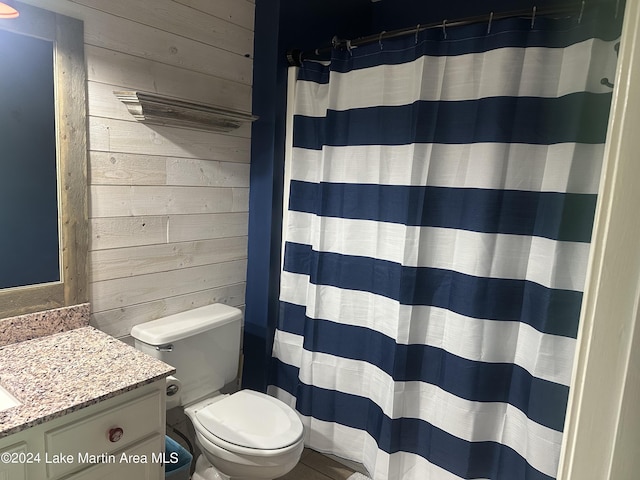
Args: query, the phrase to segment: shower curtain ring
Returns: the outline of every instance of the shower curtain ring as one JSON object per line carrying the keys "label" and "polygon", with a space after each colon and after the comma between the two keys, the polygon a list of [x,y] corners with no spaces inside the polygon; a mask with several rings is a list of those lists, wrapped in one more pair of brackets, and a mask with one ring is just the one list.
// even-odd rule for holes
{"label": "shower curtain ring", "polygon": [[578,24],[582,24],[581,23],[584,11],[585,5],[585,0],[582,0],[581,7],[578,19]]}
{"label": "shower curtain ring", "polygon": [[494,14],[493,10],[491,13],[490,11],[489,21],[488,23],[487,34],[490,34],[491,30],[492,22]]}
{"label": "shower curtain ring", "polygon": [[446,26],[447,21],[448,20],[444,19],[442,25],[442,27],[444,39],[447,39]]}
{"label": "shower curtain ring", "polygon": [[415,35],[415,42],[416,46],[418,42],[418,36],[420,29],[420,24],[417,24]]}
{"label": "shower curtain ring", "polygon": [[532,14],[531,25],[531,29],[535,28],[534,27],[536,14],[537,8],[535,5],[533,8]]}
{"label": "shower curtain ring", "polygon": [[378,43],[379,43],[380,50],[383,50],[383,46],[382,39],[383,35],[387,32],[386,31],[382,31],[379,35]]}

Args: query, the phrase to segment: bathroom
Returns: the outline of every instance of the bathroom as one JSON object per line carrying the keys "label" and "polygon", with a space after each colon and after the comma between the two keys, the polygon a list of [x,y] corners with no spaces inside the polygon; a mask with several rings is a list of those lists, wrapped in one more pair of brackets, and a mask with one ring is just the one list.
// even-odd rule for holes
{"label": "bathroom", "polygon": [[[322,2],[203,0],[150,1],[46,0],[25,3],[83,20],[87,87],[88,202],[89,236],[87,259],[89,267],[87,301],[90,305],[90,324],[111,336],[133,342],[128,335],[134,325],[218,301],[245,311],[242,386],[263,391],[267,382],[266,363],[271,354],[270,341],[277,314],[281,211],[285,84],[283,51],[289,48],[309,49],[328,44],[334,35],[349,38],[418,24],[515,9],[514,2],[498,1],[481,5],[467,0],[430,5],[426,13],[419,2],[326,1]],[[601,258],[592,262],[608,267],[585,288],[591,302],[586,315],[621,323],[601,331],[594,321],[588,333],[599,350],[581,349],[575,378],[580,378],[581,404],[570,411],[573,436],[570,467],[563,478],[588,478],[578,473],[593,471],[595,463],[608,474],[596,478],[631,478],[610,470],[634,471],[638,461],[624,446],[633,444],[637,429],[621,427],[638,423],[631,408],[637,398],[637,385],[632,381],[635,346],[636,284],[640,276],[635,245],[634,189],[624,181],[639,173],[630,165],[611,162],[610,183],[601,187],[601,198],[611,198],[598,238]],[[113,90],[139,90],[256,114],[261,119],[224,134],[170,127],[147,126],[134,121],[124,104],[113,95]],[[637,142],[630,133],[634,112],[619,112],[632,117],[619,127],[622,141]],[[627,50],[630,75],[637,75],[637,53]],[[602,416],[598,405],[604,404],[616,406]],[[532,2],[518,2],[517,9],[532,8]],[[625,14],[631,30],[636,17]],[[554,2],[538,2],[538,9]],[[632,99],[636,91],[623,92]]]}

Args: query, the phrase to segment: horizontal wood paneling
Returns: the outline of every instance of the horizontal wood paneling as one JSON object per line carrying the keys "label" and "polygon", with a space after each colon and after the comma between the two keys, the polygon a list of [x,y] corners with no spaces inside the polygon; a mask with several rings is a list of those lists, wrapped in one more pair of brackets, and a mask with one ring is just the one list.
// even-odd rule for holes
{"label": "horizontal wood paneling", "polygon": [[167,227],[167,240],[170,242],[179,242],[215,238],[248,236],[248,213],[221,213],[223,214],[205,215],[180,215],[170,216]]}
{"label": "horizontal wood paneling", "polygon": [[[122,248],[143,245],[151,245],[163,243],[167,242],[167,229],[169,220],[169,216],[137,216],[135,217],[103,218],[96,218],[90,219],[90,233],[91,239],[90,243],[92,251],[113,248]],[[91,265],[91,271],[95,267]]]}
{"label": "horizontal wood paneling", "polygon": [[[171,33],[176,32],[188,32],[189,38],[220,49],[224,49],[242,55],[253,55],[253,31],[241,27],[236,24],[201,10],[199,15],[194,15],[193,9],[178,2],[170,0],[155,0],[152,8],[142,2],[137,2],[129,0],[110,0],[106,2],[102,0],[72,0],[76,3],[124,18]],[[210,4],[225,4],[217,0]],[[230,2],[226,2],[227,8]]]}
{"label": "horizontal wood paneling", "polygon": [[[71,2],[65,2],[57,0],[40,0],[29,2],[42,8],[51,9],[55,8],[62,13],[83,20],[85,25],[85,44],[131,54],[142,58],[239,82],[248,85],[252,83],[252,59],[225,49],[212,47],[197,40],[191,39],[189,29],[170,32],[152,27],[121,17]],[[155,2],[144,0],[145,8],[152,10],[155,6]],[[192,18],[194,22],[201,13],[194,10]],[[102,2],[108,10],[110,2]]]}
{"label": "horizontal wood paneling", "polygon": [[198,241],[167,244],[149,245],[127,248],[92,251],[90,259],[93,265],[91,281],[98,281],[129,277],[145,274],[213,264],[234,260],[247,259],[247,237],[232,237]]}
{"label": "horizontal wood paneling", "polygon": [[174,185],[205,186],[229,187],[249,187],[249,164],[242,164],[230,162],[210,161],[195,159],[183,159],[167,158],[167,185]]}
{"label": "horizontal wood paneling", "polygon": [[118,86],[119,90],[125,89],[147,91],[185,99],[229,108],[247,112],[251,111],[251,86],[215,76],[183,69],[177,66],[168,65],[132,55],[103,48],[85,45],[85,53],[88,78],[90,82],[101,83]]}
{"label": "horizontal wood paneling", "polygon": [[146,125],[135,121],[121,102],[112,94],[114,90],[141,90],[246,112],[251,111],[254,4],[246,0],[137,0],[25,0],[34,5],[83,20],[87,74],[88,111],[90,242],[90,295],[93,325],[115,336],[126,336],[134,324],[218,301],[243,308],[246,273],[250,145],[251,125],[244,126],[226,135],[190,129]]}
{"label": "horizontal wood paneling", "polygon": [[105,118],[89,117],[89,146],[91,150],[152,155],[158,155],[249,163],[250,159],[250,141],[249,137],[243,137],[161,126],[149,126],[133,121],[124,121]]}
{"label": "horizontal wood paneling", "polygon": [[[132,55],[167,64],[235,81],[249,85],[252,79],[252,59],[231,52],[227,50],[217,49],[182,36],[172,34],[130,21],[104,14],[96,15],[92,12],[85,17],[85,42],[91,45],[118,51],[126,51]],[[131,35],[135,35],[135,42],[131,41]]]}
{"label": "horizontal wood paneling", "polygon": [[162,214],[179,214],[216,213],[234,211],[234,193],[236,189],[209,187],[195,187],[191,188],[179,187],[133,186],[111,186],[95,185],[90,188],[91,202],[90,217],[143,216]]}
{"label": "horizontal wood paneling", "polygon": [[114,91],[127,89],[119,86],[88,81],[88,112],[91,117],[103,117],[113,119],[128,121],[132,121],[133,119],[126,106],[121,101],[113,102]]}
{"label": "horizontal wood paneling", "polygon": [[94,311],[102,311],[191,293],[246,281],[246,260],[242,259],[213,265],[207,265],[123,278],[93,282],[92,289],[94,294],[93,307]]}
{"label": "horizontal wood paneling", "polygon": [[243,212],[248,211],[249,207],[249,188],[233,188],[232,191],[233,192],[232,209],[233,212]]}
{"label": "horizontal wood paneling", "polygon": [[90,82],[103,83],[110,85],[117,85],[119,90],[137,90],[153,92],[161,92],[172,97],[177,97],[247,112],[251,110],[251,86],[225,79],[149,60],[120,52],[85,45],[85,53],[87,68],[87,74]]}
{"label": "horizontal wood paneling", "polygon": [[158,156],[117,153],[98,151],[91,151],[89,157],[89,172],[90,182],[95,185],[165,185],[167,181],[166,168],[166,158]]}
{"label": "horizontal wood paneling", "polygon": [[102,152],[93,151],[90,156],[90,173],[91,183],[95,185],[159,185],[192,186],[240,187],[249,188],[249,165],[230,162],[226,162],[145,155]]}
{"label": "horizontal wood paneling", "polygon": [[229,237],[238,237],[247,236],[248,230],[248,213],[231,213],[191,215],[149,216],[98,218],[90,219],[91,242],[92,250],[99,250],[143,245],[147,245]]}
{"label": "horizontal wood paneling", "polygon": [[241,307],[245,304],[245,286],[244,282],[178,296],[165,298],[159,300],[93,313],[91,323],[92,325],[117,337],[123,337],[128,335],[133,325],[183,311],[214,303],[224,303],[232,306]]}
{"label": "horizontal wood paneling", "polygon": [[243,0],[219,0],[215,1],[207,0],[174,0],[177,2],[195,9],[224,19],[241,26],[247,29],[254,30],[254,13],[255,7],[254,2]]}

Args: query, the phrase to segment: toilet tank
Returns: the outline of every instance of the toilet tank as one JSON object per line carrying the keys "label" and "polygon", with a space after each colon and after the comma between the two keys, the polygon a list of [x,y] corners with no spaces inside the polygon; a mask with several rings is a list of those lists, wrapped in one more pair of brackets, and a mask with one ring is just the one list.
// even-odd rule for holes
{"label": "toilet tank", "polygon": [[176,368],[175,375],[182,384],[181,391],[181,404],[186,405],[213,394],[236,378],[238,371],[242,314],[239,309],[222,304],[213,304],[136,325],[132,328],[131,333],[135,340],[136,348]]}

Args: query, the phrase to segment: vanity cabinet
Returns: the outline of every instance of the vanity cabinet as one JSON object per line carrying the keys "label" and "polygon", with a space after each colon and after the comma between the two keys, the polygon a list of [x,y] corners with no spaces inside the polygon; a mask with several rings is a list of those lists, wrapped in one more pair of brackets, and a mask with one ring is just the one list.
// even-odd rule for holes
{"label": "vanity cabinet", "polygon": [[[123,480],[156,480],[163,477],[164,471],[159,461],[152,459],[164,450],[164,435],[156,435],[128,448],[121,453],[127,457],[128,461],[121,461],[120,453],[116,456],[116,462],[103,464],[84,469],[78,473],[65,478],[65,480],[110,480],[114,479]],[[146,458],[146,462],[141,460]]]}
{"label": "vanity cabinet", "polygon": [[122,394],[17,433],[0,439],[0,479],[21,480],[96,480],[117,478],[121,480],[159,480],[164,478],[165,402],[165,380],[161,380]]}
{"label": "vanity cabinet", "polygon": [[[0,479],[21,480],[26,480],[26,464],[18,461],[7,461],[9,462],[0,461]],[[27,447],[26,443],[20,441],[20,443],[8,446],[0,449],[0,459],[19,459],[23,454],[26,458]]]}

